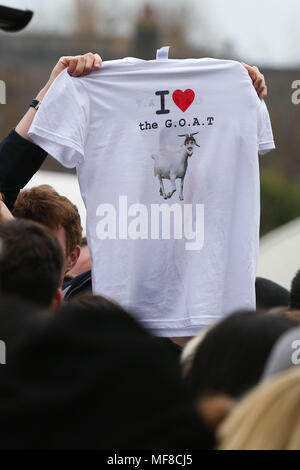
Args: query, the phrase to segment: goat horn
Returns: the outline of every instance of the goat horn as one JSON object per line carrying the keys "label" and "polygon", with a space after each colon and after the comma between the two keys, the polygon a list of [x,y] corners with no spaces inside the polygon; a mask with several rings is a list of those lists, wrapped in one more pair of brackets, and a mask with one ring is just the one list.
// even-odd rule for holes
{"label": "goat horn", "polygon": [[195,133],[190,134],[192,135],[190,136],[193,136],[199,133],[199,131]]}
{"label": "goat horn", "polygon": [[183,134],[185,135],[177,135],[180,137],[188,137],[188,134]]}

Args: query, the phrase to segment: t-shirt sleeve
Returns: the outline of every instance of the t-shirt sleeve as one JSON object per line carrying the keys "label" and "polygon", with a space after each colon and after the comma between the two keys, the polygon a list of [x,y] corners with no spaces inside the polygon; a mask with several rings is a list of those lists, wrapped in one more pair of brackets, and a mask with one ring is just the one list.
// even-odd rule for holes
{"label": "t-shirt sleeve", "polygon": [[275,145],[273,135],[271,123],[268,110],[264,101],[260,99],[258,114],[259,112],[258,121],[258,153],[261,155],[267,154],[270,150],[275,149]]}
{"label": "t-shirt sleeve", "polygon": [[84,151],[89,119],[89,100],[81,78],[72,78],[65,69],[57,78],[49,89],[38,110],[28,133],[33,142],[42,148],[66,167],[71,168],[78,166],[84,159]]}

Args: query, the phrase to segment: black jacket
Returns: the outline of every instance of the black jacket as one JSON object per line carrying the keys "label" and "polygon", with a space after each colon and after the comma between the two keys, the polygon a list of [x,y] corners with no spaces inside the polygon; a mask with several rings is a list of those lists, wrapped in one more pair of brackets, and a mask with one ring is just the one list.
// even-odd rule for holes
{"label": "black jacket", "polygon": [[63,291],[65,291],[66,290],[64,298],[67,302],[68,301],[79,295],[93,291],[92,290],[92,280],[91,271],[87,271],[87,272],[81,274],[77,276],[71,280],[63,284]]}
{"label": "black jacket", "polygon": [[29,181],[39,169],[47,156],[47,152],[19,135],[14,129],[9,134],[0,144],[0,191],[4,196],[5,203],[11,211],[19,192]]}

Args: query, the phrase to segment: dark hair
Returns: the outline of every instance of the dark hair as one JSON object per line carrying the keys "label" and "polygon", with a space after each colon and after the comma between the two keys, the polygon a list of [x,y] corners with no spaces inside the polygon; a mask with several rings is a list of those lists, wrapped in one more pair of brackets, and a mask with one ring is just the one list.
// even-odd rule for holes
{"label": "dark hair", "polygon": [[[90,293],[84,293],[73,298],[71,298],[70,303],[89,309],[101,309],[111,305],[111,302],[115,303],[116,307],[118,304],[112,300],[98,295],[94,295]],[[182,351],[182,348],[173,342],[169,338],[159,337],[154,337],[154,340],[159,343],[164,343],[165,347],[168,348],[169,352],[173,357],[173,358],[179,365]]]}
{"label": "dark hair", "polygon": [[291,285],[291,289],[289,301],[289,305],[290,309],[295,310],[300,310],[300,270],[298,270],[293,279]]}
{"label": "dark hair", "polygon": [[112,304],[121,312],[123,312],[125,316],[127,313],[123,310],[119,304],[110,299],[100,295],[95,295],[90,292],[88,292],[77,296],[70,300],[70,304],[78,306],[88,310],[93,309],[97,310],[98,312],[103,310],[105,311],[112,308]]}
{"label": "dark hair", "polygon": [[30,189],[24,190],[20,192],[14,206],[13,213],[14,217],[33,220],[52,229],[62,226],[65,232],[66,238],[66,250],[68,255],[74,250],[76,246],[81,244],[82,236],[82,230],[80,216],[77,207],[67,198],[58,194],[50,185],[42,185]]}
{"label": "dark hair", "polygon": [[45,311],[41,311],[40,307],[33,303],[16,296],[0,295],[0,340],[4,342],[7,346],[6,350],[8,363],[11,355],[13,355],[15,348],[28,339],[36,329],[39,323],[49,313]]}
{"label": "dark hair", "polygon": [[196,397],[219,393],[223,393],[235,398],[239,397],[255,385],[259,380],[268,357],[274,344],[281,335],[291,328],[300,325],[297,321],[284,316],[270,314],[265,315],[260,312],[246,312],[242,311],[230,315],[208,331],[206,335],[196,350],[194,359],[186,378],[186,382],[192,394]]}
{"label": "dark hair", "polygon": [[49,307],[52,299],[62,280],[63,258],[62,250],[55,236],[54,236],[41,226],[31,221],[19,220],[13,220],[8,222],[0,224],[0,292],[3,294],[9,294],[16,295],[28,300],[33,301],[45,307]]}
{"label": "dark hair", "polygon": [[263,278],[258,277],[255,284],[256,296],[256,309],[265,309],[267,310],[275,307],[284,306],[288,306],[289,302],[289,291],[280,285],[270,280]]}
{"label": "dark hair", "polygon": [[80,243],[80,247],[82,248],[88,246],[88,244],[87,237],[85,236],[83,237],[82,238]]}
{"label": "dark hair", "polygon": [[1,418],[0,435],[0,448],[5,449],[206,449],[212,449],[215,445],[214,435],[206,426],[195,410],[182,381],[179,368],[169,357],[168,350],[145,331],[120,307],[108,301],[98,309],[69,304],[64,305],[58,313],[45,319],[39,331],[34,333],[31,339],[17,350],[4,368],[0,369],[0,414]]}

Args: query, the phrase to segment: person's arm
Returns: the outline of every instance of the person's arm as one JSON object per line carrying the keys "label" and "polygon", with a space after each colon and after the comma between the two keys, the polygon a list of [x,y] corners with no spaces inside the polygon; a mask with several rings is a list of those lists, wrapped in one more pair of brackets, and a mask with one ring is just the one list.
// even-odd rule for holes
{"label": "person's arm", "polygon": [[[46,152],[31,142],[27,134],[33,120],[37,111],[33,108],[29,108],[27,112],[16,127],[0,144],[0,191],[4,196],[5,203],[11,211],[19,192],[28,182],[41,166],[47,156]],[[70,75],[75,77],[89,74],[94,69],[100,69],[102,62],[100,56],[96,54],[89,53],[82,56],[68,57],[62,57],[58,62],[54,68],[47,83],[36,96],[37,101],[42,101],[51,85],[58,75],[67,67]]]}
{"label": "person's arm", "polygon": [[[80,56],[71,56],[61,57],[52,72],[46,85],[41,90],[36,97],[37,101],[42,101],[48,90],[57,77],[64,69],[68,68],[68,72],[71,76],[76,77],[87,75],[93,70],[100,69],[102,62],[101,57],[97,54],[88,53]],[[30,141],[28,136],[28,132],[37,111],[33,108],[30,108],[15,129],[18,134],[25,139]]]}
{"label": "person's arm", "polygon": [[27,183],[38,170],[48,154],[43,150],[27,140],[23,139],[14,129],[0,144],[0,192],[3,194],[6,205],[11,211],[19,192]]}

